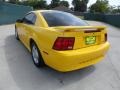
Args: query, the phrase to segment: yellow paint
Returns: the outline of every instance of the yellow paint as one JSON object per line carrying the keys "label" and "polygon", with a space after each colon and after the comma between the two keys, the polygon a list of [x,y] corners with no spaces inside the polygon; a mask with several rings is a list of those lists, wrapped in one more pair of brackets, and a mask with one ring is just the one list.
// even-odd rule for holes
{"label": "yellow paint", "polygon": [[[48,25],[40,12],[41,12],[45,11],[43,10],[39,11],[31,11],[36,14],[37,18],[35,25],[28,25],[24,23],[16,23],[16,25],[20,40],[24,43],[23,44],[29,49],[27,50],[31,51],[30,46],[30,41],[31,39],[34,40],[38,47],[46,64],[51,67],[59,71],[63,72],[70,71],[78,69],[92,65],[102,60],[108,50],[110,45],[109,44],[106,40],[105,42],[105,38],[104,36],[106,32],[107,34],[106,28],[102,26],[71,26],[49,27]],[[53,50],[52,48],[57,37],[75,37],[75,41],[73,50],[61,51]],[[85,42],[85,37],[87,37],[88,36],[95,36],[96,38],[96,43],[93,45],[86,45]],[[101,30],[101,32],[89,33],[85,33],[84,31],[91,29],[97,29]]]}

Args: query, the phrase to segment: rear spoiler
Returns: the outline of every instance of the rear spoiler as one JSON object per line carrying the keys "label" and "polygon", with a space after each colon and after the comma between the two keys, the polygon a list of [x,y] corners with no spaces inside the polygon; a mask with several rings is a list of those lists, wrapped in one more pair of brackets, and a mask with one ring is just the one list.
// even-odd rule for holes
{"label": "rear spoiler", "polygon": [[102,30],[106,29],[106,26],[60,26],[56,27],[52,27],[53,29],[60,30],[62,32],[68,32],[77,31],[75,32],[80,31],[92,31],[90,30],[94,31],[98,30]]}

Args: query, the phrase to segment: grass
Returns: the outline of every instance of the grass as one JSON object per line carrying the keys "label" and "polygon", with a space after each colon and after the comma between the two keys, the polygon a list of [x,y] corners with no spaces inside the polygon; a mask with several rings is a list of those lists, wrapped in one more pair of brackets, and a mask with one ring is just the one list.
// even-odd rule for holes
{"label": "grass", "polygon": [[81,19],[84,19],[84,16],[77,16]]}

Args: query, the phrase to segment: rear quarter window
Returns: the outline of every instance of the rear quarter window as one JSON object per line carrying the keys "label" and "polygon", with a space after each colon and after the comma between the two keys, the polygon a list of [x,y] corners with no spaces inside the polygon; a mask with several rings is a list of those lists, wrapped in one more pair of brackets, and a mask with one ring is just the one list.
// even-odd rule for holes
{"label": "rear quarter window", "polygon": [[[28,25],[30,21],[31,22],[33,24],[35,24],[36,20],[36,15],[34,13],[30,13],[25,16],[25,20],[27,20],[24,22],[28,23]],[[26,22],[26,21],[29,21],[29,22]]]}

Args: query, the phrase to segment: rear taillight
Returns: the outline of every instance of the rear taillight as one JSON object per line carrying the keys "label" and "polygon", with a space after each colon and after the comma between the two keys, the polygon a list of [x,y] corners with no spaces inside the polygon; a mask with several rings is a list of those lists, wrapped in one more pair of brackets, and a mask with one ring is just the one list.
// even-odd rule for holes
{"label": "rear taillight", "polygon": [[107,32],[105,35],[105,41],[107,41]]}
{"label": "rear taillight", "polygon": [[55,42],[53,48],[53,49],[58,50],[72,50],[74,45],[75,38],[73,37],[58,37]]}

